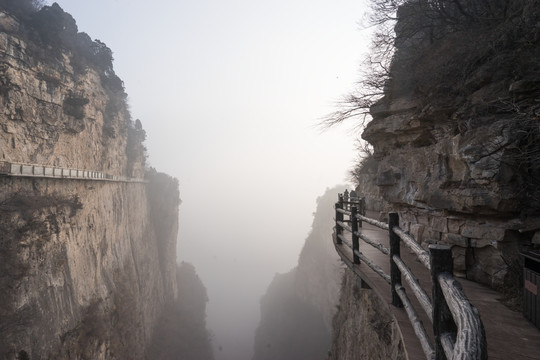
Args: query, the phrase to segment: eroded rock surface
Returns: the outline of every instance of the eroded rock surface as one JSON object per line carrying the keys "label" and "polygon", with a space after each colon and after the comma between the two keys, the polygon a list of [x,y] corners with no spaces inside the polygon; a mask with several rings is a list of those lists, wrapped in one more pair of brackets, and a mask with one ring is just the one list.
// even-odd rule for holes
{"label": "eroded rock surface", "polygon": [[399,329],[386,304],[370,289],[361,288],[357,283],[357,275],[346,269],[342,283],[338,311],[333,321],[333,333],[332,346],[328,354],[328,360],[374,360],[378,359],[385,360],[389,359],[400,360],[406,358]]}
{"label": "eroded rock surface", "polygon": [[384,212],[394,211],[399,213],[402,228],[412,233],[424,247],[434,242],[453,245],[456,273],[503,291],[511,291],[519,298],[521,262],[518,252],[532,246],[531,239],[538,228],[540,171],[539,163],[540,135],[538,128],[540,88],[538,83],[540,48],[539,44],[538,7],[534,1],[510,2],[512,8],[521,10],[511,17],[492,23],[459,19],[450,24],[441,25],[444,19],[430,18],[420,4],[409,4],[401,8],[398,15],[396,50],[383,98],[371,108],[372,119],[361,136],[373,145],[378,169],[369,179],[377,188],[363,186],[371,199],[379,197],[388,204]]}
{"label": "eroded rock surface", "polygon": [[[0,177],[0,357],[7,359],[141,359],[148,355],[148,345],[166,305],[177,298],[176,263],[176,245],[179,197],[177,181],[165,175],[151,171],[146,175],[150,183],[131,183],[52,179]],[[125,93],[112,69],[95,66],[73,49],[48,45],[44,36],[51,35],[50,41],[77,38],[75,21],[56,5],[42,9],[41,19],[64,19],[59,34],[32,32],[38,18],[23,24],[13,16],[0,11],[0,160],[102,171],[114,175],[141,178],[145,176],[143,145],[144,133],[139,122],[131,121],[125,103]],[[94,42],[96,53],[110,51],[101,43]]]}

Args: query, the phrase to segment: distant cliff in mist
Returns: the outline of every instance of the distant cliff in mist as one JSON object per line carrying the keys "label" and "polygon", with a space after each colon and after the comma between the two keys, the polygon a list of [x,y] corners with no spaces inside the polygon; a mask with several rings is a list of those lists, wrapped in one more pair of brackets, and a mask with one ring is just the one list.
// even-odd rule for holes
{"label": "distant cliff in mist", "polygon": [[276,275],[261,301],[261,320],[255,335],[255,352],[253,360],[268,360],[272,359],[287,360],[308,360],[325,359],[331,340],[331,325],[339,295],[339,288],[342,271],[341,264],[332,244],[333,214],[333,206],[337,198],[337,194],[344,191],[345,187],[336,187],[326,191],[324,195],[318,198],[311,231],[306,240],[298,260],[298,265],[288,273]]}
{"label": "distant cliff in mist", "polygon": [[[145,168],[144,131],[139,121],[133,121],[127,109],[122,81],[113,73],[111,50],[102,43],[77,30],[75,21],[57,5],[36,8],[30,0],[1,0],[0,8],[0,161],[29,163],[67,168],[101,171],[113,175],[146,179],[148,183],[139,183],[0,176],[0,352],[1,359],[154,359],[165,350],[190,339],[202,338],[192,343],[209,349],[204,322],[205,292],[193,269],[184,264],[177,269],[176,254],[179,197],[178,182],[169,176]],[[164,327],[179,329],[166,340],[158,338]],[[212,359],[210,351],[200,351],[190,358]],[[171,318],[186,322],[181,327],[170,325]]]}
{"label": "distant cliff in mist", "polygon": [[206,289],[197,274],[193,265],[183,262],[177,269],[176,275],[179,292],[178,298],[167,306],[158,322],[159,325],[153,335],[148,358],[155,359],[210,360],[214,359],[210,339],[210,335],[206,328],[206,302],[208,301]]}

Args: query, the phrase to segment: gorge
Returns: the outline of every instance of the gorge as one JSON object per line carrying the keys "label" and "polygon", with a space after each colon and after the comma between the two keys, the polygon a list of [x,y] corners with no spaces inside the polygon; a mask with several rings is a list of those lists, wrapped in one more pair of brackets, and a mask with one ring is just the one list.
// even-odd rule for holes
{"label": "gorge", "polygon": [[[314,89],[331,86],[315,80],[317,71],[301,71],[324,56],[319,54],[292,67],[303,43],[314,43],[319,52],[330,28],[296,38],[279,22],[291,15],[280,10],[277,22],[270,11],[257,19],[227,17],[209,5],[208,17],[195,18],[223,49],[207,39],[182,42],[195,46],[180,54],[187,58],[197,50],[213,50],[211,55],[182,67],[173,43],[190,14],[171,25],[149,21],[161,11],[146,12],[136,27],[162,29],[161,38],[128,38],[144,51],[165,38],[169,43],[153,53],[162,63],[140,68],[141,76],[160,77],[186,92],[175,93],[149,80],[138,85],[175,109],[189,108],[188,113],[168,118],[159,106],[153,106],[151,114],[181,126],[162,126],[171,137],[156,140],[165,150],[159,164],[181,163],[181,181],[150,167],[142,121],[132,118],[123,82],[113,68],[112,50],[99,40],[92,40],[59,5],[27,0],[0,0],[0,14],[0,328],[0,357],[8,359],[242,359],[264,360],[277,359],[406,359],[408,355],[397,325],[384,301],[341,264],[332,244],[335,199],[347,186],[336,186],[319,197],[313,218],[298,204],[313,203],[310,192],[342,173],[345,155],[335,156],[323,143],[309,144],[301,136],[320,112],[316,97],[304,104],[299,92],[285,96],[288,85],[302,83]],[[368,209],[385,221],[388,213],[399,213],[400,226],[425,248],[433,244],[452,246],[454,275],[498,291],[492,300],[522,312],[524,252],[540,250],[539,190],[540,48],[539,6],[535,0],[470,0],[462,10],[446,1],[373,2],[396,4],[395,35],[385,73],[375,73],[378,96],[365,103],[362,93],[348,98],[353,109],[368,114],[361,136],[368,145],[351,174],[356,192],[366,199]],[[108,175],[106,179],[35,175],[56,174],[56,169]],[[209,24],[219,18],[237,31],[224,41],[225,28]],[[279,53],[276,68],[257,62],[271,53]],[[18,177],[2,169],[9,164],[24,164]],[[260,323],[256,316],[258,295],[270,284],[260,301]],[[313,223],[302,247],[303,226]],[[332,70],[331,82],[337,82],[342,70]],[[264,25],[262,32],[249,31],[257,22]],[[288,43],[288,51],[277,51],[277,43]],[[240,54],[241,61],[232,61],[228,52]],[[238,83],[244,91],[229,98]],[[193,142],[188,152],[178,145]],[[291,120],[298,120],[300,131],[293,127]],[[268,78],[288,79],[273,84]],[[231,44],[242,33],[242,42]],[[206,320],[207,302],[212,311]],[[220,84],[219,92],[208,84]],[[278,103],[290,104],[284,111]]]}

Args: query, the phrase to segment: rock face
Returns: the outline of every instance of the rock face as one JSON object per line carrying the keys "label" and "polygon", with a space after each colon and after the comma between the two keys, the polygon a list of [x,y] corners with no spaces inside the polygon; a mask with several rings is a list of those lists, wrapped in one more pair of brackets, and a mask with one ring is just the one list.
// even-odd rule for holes
{"label": "rock face", "polygon": [[[149,184],[74,180],[0,177],[0,358],[11,359],[131,359],[153,358],[149,352],[149,345],[163,311],[177,298],[176,257],[179,195],[177,180],[151,170],[147,175]],[[0,12],[0,160],[87,169],[130,177],[144,177],[143,131],[139,123],[130,120],[121,83],[108,63],[112,58],[105,56],[105,65],[91,62],[111,52],[104,44],[90,41],[86,34],[77,34],[74,20],[56,5],[28,15],[20,21],[6,12]],[[38,31],[42,22],[58,32]],[[90,52],[83,57],[83,49]]]}
{"label": "rock face", "polygon": [[391,359],[395,360],[406,359],[399,329],[394,321],[386,304],[370,289],[361,288],[357,283],[357,276],[349,270],[346,270],[343,279],[340,298],[338,306],[339,310],[333,320],[333,334],[332,345],[327,360],[360,360]]}
{"label": "rock face", "polygon": [[332,318],[335,312],[339,294],[339,282],[342,272],[341,266],[331,240],[333,229],[333,206],[338,192],[343,192],[345,188],[337,187],[328,191],[317,200],[317,207],[311,231],[306,240],[299,258],[298,266],[286,274],[277,274],[273,280],[261,301],[261,321],[256,331],[254,360],[286,359],[305,360],[324,359],[330,346]]}
{"label": "rock face", "polygon": [[[111,69],[112,63],[100,67],[91,63],[75,50],[69,52],[56,47],[68,46],[69,43],[54,39],[63,39],[64,34],[51,33],[52,40],[44,39],[29,31],[15,31],[22,27],[15,18],[0,12],[0,92],[2,140],[0,144],[0,159],[15,162],[35,163],[63,167],[98,170],[115,175],[142,177],[144,172],[141,143],[143,130],[132,121],[125,105],[126,96],[120,81]],[[51,27],[59,21],[75,29],[69,35],[77,39],[76,26],[74,20],[55,4],[40,11],[41,16],[35,15],[36,19],[51,16],[50,22],[43,25]],[[94,48],[90,60],[110,51],[103,43],[100,49],[91,43]],[[82,40],[78,46],[87,45]],[[37,26],[38,22],[34,20],[31,24]],[[64,19],[69,16],[70,22]]]}
{"label": "rock face", "polygon": [[496,13],[501,18],[495,23],[480,19],[473,9],[465,9],[469,14],[450,23],[441,17],[444,13],[429,13],[419,4],[411,3],[402,7],[398,14],[396,50],[383,98],[371,108],[372,119],[361,136],[373,145],[378,168],[372,179],[378,188],[372,196],[378,196],[388,203],[387,211],[397,211],[400,216],[400,226],[414,235],[422,244],[439,243],[453,245],[456,273],[500,290],[507,290],[519,284],[520,262],[518,251],[527,247],[538,226],[539,175],[538,156],[540,134],[538,126],[540,86],[538,82],[540,47],[540,28],[538,24],[538,5],[533,1],[516,1],[509,4],[515,13]]}
{"label": "rock face", "polygon": [[[175,247],[177,224],[175,220],[166,224],[168,236],[159,237],[149,211],[156,208],[149,199],[145,185],[35,179],[13,179],[5,178],[0,180],[2,191],[1,224],[3,236],[0,245],[2,252],[2,325],[0,347],[3,356],[13,360],[18,353],[25,352],[32,358],[69,358],[78,357],[99,359],[144,358],[145,347],[167,302],[176,297],[175,258],[168,250]],[[177,210],[177,200],[169,202],[167,212],[175,214]]]}

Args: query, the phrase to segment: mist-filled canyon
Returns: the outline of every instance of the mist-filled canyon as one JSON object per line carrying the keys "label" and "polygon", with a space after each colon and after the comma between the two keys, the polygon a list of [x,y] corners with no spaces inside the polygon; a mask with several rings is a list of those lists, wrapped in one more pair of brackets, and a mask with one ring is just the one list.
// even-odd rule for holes
{"label": "mist-filled canyon", "polygon": [[[0,0],[0,359],[52,359],[323,360],[384,359],[417,359],[417,353],[459,353],[464,330],[459,318],[466,310],[452,311],[453,320],[439,333],[437,276],[419,280],[426,291],[425,344],[409,340],[417,334],[403,322],[406,310],[387,298],[397,292],[393,235],[400,233],[402,254],[418,252],[430,271],[437,267],[424,258],[433,249],[446,249],[452,281],[463,281],[464,301],[478,317],[482,350],[476,358],[529,358],[540,350],[540,318],[536,318],[540,272],[539,141],[540,7],[535,0],[386,1],[380,0],[321,2],[285,1],[261,2],[92,0]],[[375,246],[389,257],[374,267],[356,242],[370,234],[385,238]],[[384,281],[382,286],[370,277],[378,267]],[[521,334],[514,344],[503,331]]]}

